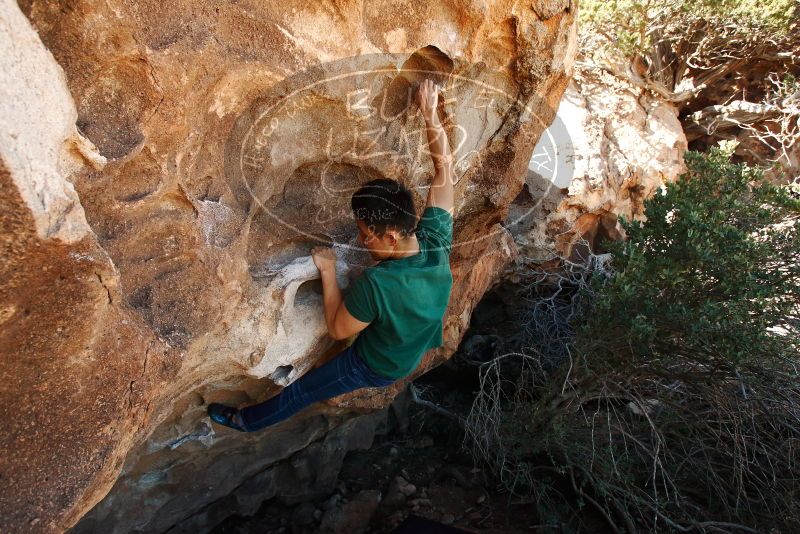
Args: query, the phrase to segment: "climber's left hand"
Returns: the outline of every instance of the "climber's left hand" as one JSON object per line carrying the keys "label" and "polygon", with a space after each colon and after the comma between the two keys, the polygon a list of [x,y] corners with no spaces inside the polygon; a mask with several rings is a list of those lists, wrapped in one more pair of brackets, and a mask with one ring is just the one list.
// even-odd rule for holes
{"label": "climber's left hand", "polygon": [[321,273],[330,270],[335,271],[335,269],[337,258],[336,253],[333,248],[323,247],[319,246],[312,249],[312,256],[314,263]]}

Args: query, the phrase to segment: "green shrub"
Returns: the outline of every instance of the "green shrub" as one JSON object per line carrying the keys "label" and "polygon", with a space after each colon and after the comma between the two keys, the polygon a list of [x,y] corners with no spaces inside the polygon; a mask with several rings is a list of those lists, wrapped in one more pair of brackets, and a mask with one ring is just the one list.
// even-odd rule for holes
{"label": "green shrub", "polygon": [[614,352],[636,360],[644,359],[652,366],[659,362],[668,365],[670,355],[679,349],[707,353],[731,366],[757,362],[763,365],[797,352],[796,340],[776,334],[774,329],[785,326],[788,318],[797,318],[800,301],[800,234],[798,230],[798,202],[788,192],[763,181],[761,170],[729,162],[729,153],[715,147],[708,155],[690,152],[686,156],[689,173],[646,202],[647,224],[620,221],[628,236],[627,241],[609,244],[617,274],[604,289],[583,329],[581,338],[587,340],[586,350],[594,350],[591,340],[608,340],[603,334],[610,328],[619,329],[627,344],[625,350],[615,347]]}
{"label": "green shrub", "polygon": [[748,28],[753,28],[780,35],[789,32],[797,10],[797,2],[792,0],[592,0],[585,0],[580,3],[579,14],[582,31],[603,33],[625,55],[630,56],[637,52],[642,54],[653,45],[652,38],[653,29],[675,19],[700,18],[712,21],[722,25],[733,24]]}
{"label": "green shrub", "polygon": [[[509,491],[539,503],[543,518],[574,502],[555,490],[557,480],[566,481],[577,500],[600,511],[616,529],[766,531],[773,526],[791,533],[800,529],[800,448],[800,202],[786,190],[764,182],[761,170],[730,163],[730,150],[714,149],[707,154],[687,153],[688,173],[646,202],[646,223],[622,221],[628,240],[611,245],[615,274],[597,276],[576,320],[576,334],[565,350],[566,360],[555,371],[545,374],[536,345],[486,366],[482,373],[482,389],[467,423],[475,455],[491,464]],[[517,365],[507,366],[509,358],[517,358]]]}

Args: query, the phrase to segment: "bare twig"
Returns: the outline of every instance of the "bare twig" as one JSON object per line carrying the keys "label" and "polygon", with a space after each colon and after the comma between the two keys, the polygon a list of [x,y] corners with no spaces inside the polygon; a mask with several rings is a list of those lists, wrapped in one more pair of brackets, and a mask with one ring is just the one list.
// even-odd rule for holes
{"label": "bare twig", "polygon": [[425,407],[433,411],[438,414],[453,420],[464,429],[465,424],[465,420],[460,416],[441,407],[430,401],[420,398],[417,387],[413,383],[409,383],[408,388],[411,396],[411,400],[415,403]]}

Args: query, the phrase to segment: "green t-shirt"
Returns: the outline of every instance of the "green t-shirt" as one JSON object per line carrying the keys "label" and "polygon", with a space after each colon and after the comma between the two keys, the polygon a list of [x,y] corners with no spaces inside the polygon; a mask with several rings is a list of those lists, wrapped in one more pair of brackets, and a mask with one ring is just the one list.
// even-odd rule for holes
{"label": "green t-shirt", "polygon": [[400,378],[408,375],[417,367],[425,351],[442,345],[442,321],[449,299],[452,283],[449,259],[451,249],[453,219],[449,212],[439,207],[427,207],[415,229],[420,249],[419,254],[398,259],[384,260],[375,266],[366,269],[361,277],[353,281],[344,303],[351,315],[361,321],[370,323],[359,335],[354,344],[356,351],[376,373],[392,378]]}

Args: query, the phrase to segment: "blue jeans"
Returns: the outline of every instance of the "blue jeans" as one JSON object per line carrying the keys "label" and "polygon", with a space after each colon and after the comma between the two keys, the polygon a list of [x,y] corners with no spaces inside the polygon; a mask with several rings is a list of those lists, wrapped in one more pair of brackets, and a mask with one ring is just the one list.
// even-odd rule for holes
{"label": "blue jeans", "polygon": [[277,396],[258,404],[240,409],[240,413],[244,429],[249,433],[277,423],[289,417],[310,404],[366,387],[384,387],[393,383],[397,380],[376,374],[357,354],[353,344],[321,367],[313,369],[281,391]]}

